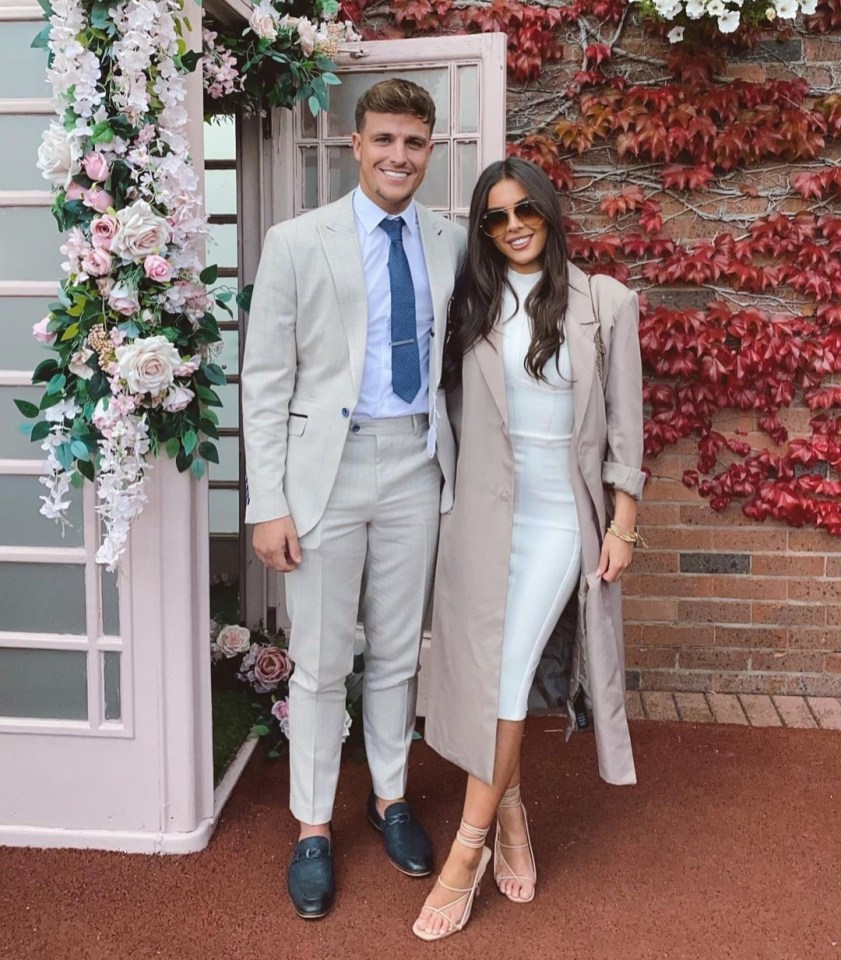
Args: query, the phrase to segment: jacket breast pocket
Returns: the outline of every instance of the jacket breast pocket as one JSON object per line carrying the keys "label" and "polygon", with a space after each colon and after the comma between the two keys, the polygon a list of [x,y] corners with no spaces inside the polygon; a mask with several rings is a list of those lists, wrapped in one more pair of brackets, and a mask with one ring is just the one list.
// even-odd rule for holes
{"label": "jacket breast pocket", "polygon": [[290,412],[288,420],[288,435],[298,437],[304,434],[308,418],[307,416]]}

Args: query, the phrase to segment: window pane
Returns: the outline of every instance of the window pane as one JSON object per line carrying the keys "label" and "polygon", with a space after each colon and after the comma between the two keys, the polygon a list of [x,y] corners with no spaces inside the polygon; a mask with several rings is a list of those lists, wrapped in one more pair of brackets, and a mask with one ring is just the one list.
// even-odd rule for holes
{"label": "window pane", "polygon": [[474,142],[456,143],[457,161],[457,175],[458,181],[456,193],[456,206],[460,208],[469,208],[471,195],[478,176],[478,144]]}
{"label": "window pane", "polygon": [[353,189],[358,184],[358,165],[353,156],[352,148],[348,147],[328,147],[327,156],[329,183],[329,195],[327,202],[336,200]]}
{"label": "window pane", "polygon": [[[0,544],[8,546],[63,547],[77,547],[83,545],[83,519],[81,491],[72,488],[69,494],[70,504],[68,518],[72,526],[65,528],[65,536],[61,537],[61,525],[39,514],[41,503],[39,498],[47,492],[37,476],[20,476],[0,475]],[[0,611],[0,622],[4,617]]]}
{"label": "window pane", "polygon": [[214,386],[214,390],[218,395],[222,401],[223,405],[221,408],[213,408],[219,417],[219,425],[224,428],[237,428],[239,425],[239,408],[238,385],[229,383],[222,386]]}
{"label": "window pane", "polygon": [[33,280],[46,281],[57,280],[64,276],[60,265],[65,258],[58,250],[63,241],[49,207],[10,208],[0,208],[0,280]]}
{"label": "window pane", "polygon": [[233,160],[236,156],[235,121],[233,116],[227,117],[218,117],[204,125],[204,148],[206,160]]}
{"label": "window pane", "polygon": [[104,720],[121,720],[121,704],[120,673],[121,657],[119,653],[109,651],[103,654],[103,680],[104,702]]}
{"label": "window pane", "polygon": [[318,148],[302,148],[301,152],[302,182],[302,209],[307,210],[318,207]]}
{"label": "window pane", "polygon": [[215,442],[219,454],[220,464],[209,464],[209,473],[210,479],[220,481],[239,481],[239,437],[223,437]]}
{"label": "window pane", "polygon": [[88,716],[87,697],[87,656],[85,652],[30,649],[0,648],[0,716],[48,719],[87,720]]}
{"label": "window pane", "polygon": [[0,386],[0,459],[21,459],[44,460],[44,455],[39,442],[30,442],[29,438],[20,432],[20,427],[27,423],[31,425],[33,421],[24,418],[13,404],[13,399],[21,399],[38,405],[44,392],[41,387]]}
{"label": "window pane", "polygon": [[103,565],[100,569],[102,617],[102,630],[105,635],[120,636],[119,601],[117,571],[109,572]]}
{"label": "window pane", "polygon": [[358,98],[373,84],[385,79],[397,77],[413,81],[426,89],[435,101],[436,117],[434,132],[443,135],[449,134],[450,120],[449,71],[448,66],[413,70],[362,71],[342,74],[342,85],[332,87],[330,91],[330,108],[327,117],[327,137],[350,136],[355,130],[355,109]]}
{"label": "window pane", "polygon": [[0,630],[9,631],[42,632],[85,635],[86,631],[84,566],[72,564],[10,563],[0,563]]}
{"label": "window pane", "polygon": [[449,176],[449,144],[438,142],[434,147],[424,180],[416,195],[419,202],[426,206],[448,208],[450,203]]}
{"label": "window pane", "polygon": [[472,133],[478,131],[478,111],[477,107],[478,97],[478,66],[465,66],[458,69],[458,85],[459,115],[458,130],[462,133]]}
{"label": "window pane", "polygon": [[206,193],[205,200],[207,214],[235,215],[237,211],[237,193],[236,170],[206,170],[205,175],[205,187]]}
{"label": "window pane", "polygon": [[230,375],[237,374],[239,370],[239,358],[238,354],[239,334],[238,330],[223,330],[221,332],[223,345],[219,354],[216,355],[215,362],[222,366],[226,374]]}
{"label": "window pane", "polygon": [[[4,151],[2,166],[3,190],[50,190],[50,183],[42,177],[35,164],[42,133],[49,125],[50,118],[46,116],[0,115],[0,144],[14,144],[14,149],[8,149]],[[4,30],[9,28],[10,24],[4,24]]]}
{"label": "window pane", "polygon": [[315,139],[317,136],[317,118],[313,116],[306,103],[301,103],[295,111],[299,130],[298,137],[304,139]]}
{"label": "window pane", "polygon": [[211,535],[222,533],[239,533],[239,491],[225,490],[209,490],[209,523]]}
{"label": "window pane", "polygon": [[221,267],[228,267],[235,268],[237,264],[237,224],[211,224],[209,228],[210,232],[210,238],[207,248],[207,260],[209,264],[215,264]]}
{"label": "window pane", "polygon": [[42,48],[36,49],[31,48],[31,42],[44,26],[44,22],[3,22],[0,32],[0,61],[5,65],[0,71],[0,99],[39,98],[51,98],[51,91],[47,83],[46,73],[47,65],[47,50]]}
{"label": "window pane", "polygon": [[14,370],[31,371],[42,360],[52,355],[49,349],[35,340],[32,334],[32,325],[48,314],[49,299],[17,297],[0,297],[0,342],[2,346],[0,353],[0,368]]}

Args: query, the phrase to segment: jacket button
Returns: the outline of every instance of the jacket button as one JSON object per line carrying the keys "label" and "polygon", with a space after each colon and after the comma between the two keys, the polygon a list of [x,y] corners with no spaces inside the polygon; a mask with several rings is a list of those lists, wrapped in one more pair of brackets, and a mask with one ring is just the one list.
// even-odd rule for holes
{"label": "jacket button", "polygon": [[349,409],[345,407],[341,408],[341,413],[342,417],[347,418],[349,415]]}
{"label": "jacket button", "polygon": [[350,429],[354,433],[358,433],[360,430],[360,426],[357,424],[353,424]]}
{"label": "jacket button", "polygon": [[430,332],[429,336],[432,338],[436,337],[435,336],[435,332],[434,329],[431,329]]}

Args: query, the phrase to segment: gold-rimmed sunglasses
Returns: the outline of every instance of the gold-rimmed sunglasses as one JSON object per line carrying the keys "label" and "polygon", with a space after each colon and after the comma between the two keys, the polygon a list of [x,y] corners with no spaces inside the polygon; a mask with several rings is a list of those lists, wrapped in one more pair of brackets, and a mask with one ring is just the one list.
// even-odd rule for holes
{"label": "gold-rimmed sunglasses", "polygon": [[480,217],[479,226],[483,233],[490,238],[494,239],[503,235],[507,230],[511,213],[513,213],[516,219],[526,227],[531,229],[540,225],[545,219],[531,200],[525,198],[511,206],[489,210]]}

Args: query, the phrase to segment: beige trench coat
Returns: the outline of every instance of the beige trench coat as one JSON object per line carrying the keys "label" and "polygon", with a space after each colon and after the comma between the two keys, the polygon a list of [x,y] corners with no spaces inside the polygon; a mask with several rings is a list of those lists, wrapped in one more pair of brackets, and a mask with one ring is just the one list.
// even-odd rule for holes
{"label": "beige trench coat", "polygon": [[[492,781],[501,660],[513,518],[514,463],[507,427],[507,404],[499,336],[496,330],[487,341],[480,342],[464,358],[462,384],[447,402],[458,445],[454,507],[442,517],[433,606],[430,691],[425,737],[437,752],[486,783]],[[601,275],[590,283],[583,272],[570,264],[568,306],[565,321],[573,378],[572,482],[581,535],[582,565],[568,708],[581,688],[591,709],[595,729],[600,776],[611,784],[633,784],[636,780],[625,709],[624,657],[620,584],[603,582],[595,577],[604,533],[612,509],[611,486],[640,499],[643,485],[642,389],[637,296],[617,281]],[[604,389],[597,369],[598,330],[603,343]]]}

